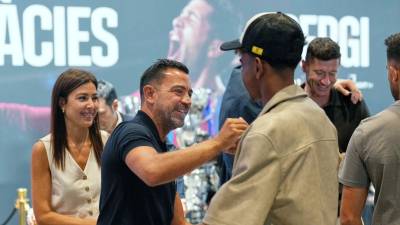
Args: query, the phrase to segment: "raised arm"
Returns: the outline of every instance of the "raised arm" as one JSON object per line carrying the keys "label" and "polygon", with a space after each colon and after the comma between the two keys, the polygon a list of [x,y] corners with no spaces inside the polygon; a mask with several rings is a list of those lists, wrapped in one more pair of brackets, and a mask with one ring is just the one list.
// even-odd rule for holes
{"label": "raised arm", "polygon": [[354,81],[347,79],[349,80],[339,80],[334,84],[334,88],[341,93],[346,96],[351,95],[351,99],[353,103],[353,104],[357,104],[357,102],[362,101],[363,97],[361,92],[357,87],[356,83]]}
{"label": "raised arm", "polygon": [[154,148],[146,146],[137,147],[131,150],[125,158],[125,162],[132,171],[149,186],[155,186],[173,181],[178,177],[183,175],[198,167],[202,164],[212,159],[218,155],[222,149],[233,149],[236,145],[238,140],[248,125],[242,118],[237,119],[228,119],[225,123],[219,134],[216,137],[194,145],[182,150],[164,153],[158,153]]}

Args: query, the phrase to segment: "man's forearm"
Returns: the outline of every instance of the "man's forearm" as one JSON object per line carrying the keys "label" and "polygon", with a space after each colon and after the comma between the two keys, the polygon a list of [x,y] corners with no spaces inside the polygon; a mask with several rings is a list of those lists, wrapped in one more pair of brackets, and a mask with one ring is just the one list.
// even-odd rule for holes
{"label": "man's forearm", "polygon": [[340,219],[341,225],[363,225],[361,218],[362,217],[355,218],[354,216],[352,219],[348,218],[342,218]]}
{"label": "man's forearm", "polygon": [[364,187],[351,187],[344,185],[342,193],[342,197],[340,213],[340,220],[342,225],[362,225],[361,217],[362,211],[364,207],[368,192],[368,189]]}
{"label": "man's forearm", "polygon": [[148,165],[152,178],[150,184],[155,186],[173,181],[178,177],[183,175],[189,172],[203,164],[208,161],[214,158],[219,154],[222,147],[218,142],[213,139],[211,139],[194,145],[184,149],[166,153],[153,155],[151,160],[149,160],[150,165]]}
{"label": "man's forearm", "polygon": [[191,146],[185,149],[166,153],[158,153],[154,148],[146,146],[138,147],[128,153],[125,159],[125,161],[129,168],[149,186],[155,186],[173,181],[178,177],[183,175],[191,171],[206,162],[216,157],[220,153],[222,149],[234,149],[241,135],[249,125],[241,118],[228,118],[225,122],[219,134],[211,139],[205,141]]}

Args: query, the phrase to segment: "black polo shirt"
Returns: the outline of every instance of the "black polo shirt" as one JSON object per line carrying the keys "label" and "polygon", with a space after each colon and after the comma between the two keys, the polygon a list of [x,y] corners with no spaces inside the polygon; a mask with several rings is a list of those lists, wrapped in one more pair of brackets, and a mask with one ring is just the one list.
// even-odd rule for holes
{"label": "black polo shirt", "polygon": [[336,128],[337,129],[338,137],[340,152],[345,152],[350,139],[354,131],[362,120],[370,116],[368,108],[364,100],[354,105],[351,101],[351,96],[345,96],[337,91],[336,89],[332,88],[329,101],[327,105],[323,107],[324,110],[327,115]]}
{"label": "black polo shirt", "polygon": [[133,149],[140,146],[147,146],[152,147],[160,153],[167,151],[166,143],[161,141],[154,123],[143,111],[139,111],[133,120],[121,123],[116,127],[105,146],[102,156],[102,163],[100,207],[100,213],[97,224],[102,225],[170,225],[173,218],[174,204],[176,189],[174,182],[152,187],[147,186],[142,180],[131,171],[125,163],[125,156]]}

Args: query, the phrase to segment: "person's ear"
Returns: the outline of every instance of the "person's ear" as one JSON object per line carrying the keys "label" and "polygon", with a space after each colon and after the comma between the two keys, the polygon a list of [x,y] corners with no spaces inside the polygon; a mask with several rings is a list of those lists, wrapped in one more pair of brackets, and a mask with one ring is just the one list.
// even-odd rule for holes
{"label": "person's ear", "polygon": [[262,59],[261,59],[258,57],[254,57],[255,61],[254,60],[255,66],[255,70],[256,76],[255,76],[257,80],[260,80],[265,73],[265,70]]}
{"label": "person's ear", "polygon": [[308,69],[308,65],[306,61],[305,60],[301,60],[301,63],[300,64],[303,72],[304,72],[305,74]]}
{"label": "person's ear", "polygon": [[208,50],[207,54],[208,58],[217,58],[221,56],[224,52],[220,50],[220,46],[222,45],[223,41],[218,39],[213,39],[215,40],[212,40],[208,48]]}
{"label": "person's ear", "polygon": [[152,105],[155,101],[156,97],[156,89],[151,85],[146,85],[143,87],[144,101],[147,102],[152,103]]}
{"label": "person's ear", "polygon": [[118,109],[118,104],[119,104],[117,99],[114,99],[111,105],[111,106],[113,110],[113,111],[117,111]]}
{"label": "person's ear", "polygon": [[389,69],[390,70],[388,74],[389,75],[390,83],[394,84],[395,86],[396,84],[400,91],[400,69],[395,68],[397,67],[390,66]]}
{"label": "person's ear", "polygon": [[[400,69],[396,69],[396,82],[398,87],[398,91],[400,91]],[[400,97],[400,92],[399,94],[399,99]]]}
{"label": "person's ear", "polygon": [[62,112],[63,112],[64,114],[65,110],[66,99],[62,97],[60,97],[59,102],[59,106]]}
{"label": "person's ear", "polygon": [[400,76],[399,78],[400,74],[400,69],[399,69],[395,67],[393,67],[394,72],[392,73],[394,74],[393,79],[394,81],[399,82]]}
{"label": "person's ear", "polygon": [[391,82],[396,82],[398,79],[398,74],[397,70],[398,71],[395,67],[391,66],[388,66],[388,77]]}

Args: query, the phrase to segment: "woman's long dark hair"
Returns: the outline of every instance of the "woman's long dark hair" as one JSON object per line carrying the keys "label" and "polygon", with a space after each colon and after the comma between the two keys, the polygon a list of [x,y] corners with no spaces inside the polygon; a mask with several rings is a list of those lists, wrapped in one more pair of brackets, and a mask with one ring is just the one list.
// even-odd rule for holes
{"label": "woman's long dark hair", "polygon": [[[97,80],[95,76],[89,72],[78,69],[69,69],[60,74],[53,87],[51,105],[51,144],[53,148],[53,159],[57,168],[64,170],[65,168],[65,155],[66,147],[68,147],[67,137],[67,133],[64,115],[60,106],[60,102],[62,99],[66,102],[70,93],[82,85],[91,82],[97,87]],[[100,161],[103,148],[103,144],[99,128],[99,119],[97,114],[93,122],[92,126],[89,127],[89,137],[95,153],[96,161],[100,167],[101,162]]]}

